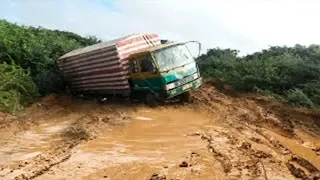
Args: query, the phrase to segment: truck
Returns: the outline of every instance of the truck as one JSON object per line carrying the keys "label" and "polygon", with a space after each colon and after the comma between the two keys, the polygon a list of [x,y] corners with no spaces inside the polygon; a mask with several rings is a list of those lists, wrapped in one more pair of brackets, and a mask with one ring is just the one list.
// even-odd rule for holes
{"label": "truck", "polygon": [[[192,55],[186,44],[190,42],[170,42],[162,43],[158,34],[150,33],[140,33],[127,36],[117,39],[74,50],[60,57],[58,62],[60,69],[63,73],[65,83],[72,93],[109,95],[118,95],[142,98],[148,105],[153,105],[159,100],[167,100],[176,97],[183,99],[188,99],[190,91],[200,87],[202,83],[202,79],[195,59]],[[199,51],[201,46],[199,42]]]}

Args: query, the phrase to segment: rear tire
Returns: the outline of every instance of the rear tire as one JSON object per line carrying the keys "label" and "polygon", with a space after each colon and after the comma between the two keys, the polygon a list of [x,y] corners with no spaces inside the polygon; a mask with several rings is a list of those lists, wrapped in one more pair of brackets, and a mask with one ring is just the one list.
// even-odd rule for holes
{"label": "rear tire", "polygon": [[145,96],[145,102],[148,106],[153,107],[155,107],[157,102],[157,100],[155,94],[151,92],[147,92]]}

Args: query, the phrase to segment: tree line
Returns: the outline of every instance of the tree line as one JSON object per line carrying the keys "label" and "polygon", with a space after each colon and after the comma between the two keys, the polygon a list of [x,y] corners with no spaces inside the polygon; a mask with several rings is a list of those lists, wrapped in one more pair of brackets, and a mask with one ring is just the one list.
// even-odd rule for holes
{"label": "tree line", "polygon": [[200,60],[199,67],[202,73],[205,78],[216,77],[228,84],[232,85],[236,89],[244,91],[255,92],[261,93],[265,95],[274,97],[281,100],[298,105],[312,108],[320,105],[320,45],[311,45],[307,47],[300,45],[296,45],[293,47],[284,47],[274,46],[260,52],[258,52],[242,57],[238,56],[239,51],[232,49],[221,49],[217,48],[208,50],[206,54],[200,55]]}

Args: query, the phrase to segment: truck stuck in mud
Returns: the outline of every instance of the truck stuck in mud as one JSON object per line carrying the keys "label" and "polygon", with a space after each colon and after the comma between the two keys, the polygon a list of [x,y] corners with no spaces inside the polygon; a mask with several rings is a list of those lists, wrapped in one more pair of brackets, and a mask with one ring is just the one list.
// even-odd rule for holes
{"label": "truck stuck in mud", "polygon": [[[179,96],[182,99],[186,100],[189,96],[188,92],[199,87],[202,81],[195,59],[186,45],[189,42],[183,43],[171,43],[161,44],[160,37],[156,34],[135,34],[118,39],[89,46],[81,49],[77,49],[66,54],[60,58],[59,63],[60,68],[63,72],[66,83],[73,93],[109,95],[117,95],[130,96],[134,98],[143,98],[147,104],[154,105],[157,100],[164,100]],[[200,42],[199,44],[199,53],[200,51]]]}

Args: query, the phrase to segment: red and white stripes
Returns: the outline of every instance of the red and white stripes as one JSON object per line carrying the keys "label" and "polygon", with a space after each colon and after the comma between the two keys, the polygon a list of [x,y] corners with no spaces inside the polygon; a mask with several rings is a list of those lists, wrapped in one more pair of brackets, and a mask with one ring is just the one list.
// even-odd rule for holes
{"label": "red and white stripes", "polygon": [[117,41],[112,41],[92,46],[97,46],[100,48],[91,48],[94,50],[81,53],[81,49],[75,50],[75,52],[68,53],[68,56],[63,56],[60,60],[60,67],[67,78],[73,90],[84,91],[91,90],[89,91],[116,90],[129,90],[128,78],[129,68],[128,56],[140,50],[151,46],[160,45],[160,40],[158,34],[138,34],[122,38]]}

